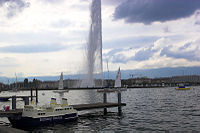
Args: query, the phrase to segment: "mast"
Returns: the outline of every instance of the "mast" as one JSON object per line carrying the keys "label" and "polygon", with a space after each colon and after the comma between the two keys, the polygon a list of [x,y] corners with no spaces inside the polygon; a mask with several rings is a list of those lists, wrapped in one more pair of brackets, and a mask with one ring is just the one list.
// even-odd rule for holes
{"label": "mast", "polygon": [[108,77],[108,81],[109,79],[109,72],[108,63],[108,59],[107,61],[107,65]]}

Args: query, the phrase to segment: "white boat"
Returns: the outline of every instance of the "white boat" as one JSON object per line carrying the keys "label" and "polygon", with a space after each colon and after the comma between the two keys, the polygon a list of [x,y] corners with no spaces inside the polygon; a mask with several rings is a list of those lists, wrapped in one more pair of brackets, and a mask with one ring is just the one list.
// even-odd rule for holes
{"label": "white boat", "polygon": [[190,90],[190,87],[187,86],[182,83],[180,84],[179,84],[177,88],[174,89],[178,90]]}
{"label": "white boat", "polygon": [[116,76],[115,83],[114,87],[117,88],[121,88],[121,75],[120,68],[119,68]]}
{"label": "white boat", "polygon": [[128,89],[126,88],[122,88],[121,81],[121,75],[120,66],[119,68],[116,76],[115,83],[114,87],[119,90],[122,91],[126,91]]}
{"label": "white boat", "polygon": [[77,110],[73,109],[73,107],[68,105],[67,99],[63,98],[61,104],[57,104],[55,98],[51,98],[51,100],[50,105],[45,105],[40,107],[34,104],[29,105],[25,105],[21,116],[17,117],[10,117],[8,118],[11,123],[13,127],[23,128],[24,127],[33,127],[49,125],[49,124],[62,123],[69,121],[77,120],[78,116]]}
{"label": "white boat", "polygon": [[58,90],[54,90],[53,92],[58,93],[64,93],[69,91],[70,90],[66,90],[64,89],[63,80],[63,72],[61,72],[61,74],[59,82]]}
{"label": "white boat", "polygon": [[119,68],[117,73],[116,76],[114,88],[109,88],[99,89],[96,91],[101,92],[110,92],[121,91],[125,91],[128,89],[126,88],[122,88],[121,85],[121,75],[120,68]]}

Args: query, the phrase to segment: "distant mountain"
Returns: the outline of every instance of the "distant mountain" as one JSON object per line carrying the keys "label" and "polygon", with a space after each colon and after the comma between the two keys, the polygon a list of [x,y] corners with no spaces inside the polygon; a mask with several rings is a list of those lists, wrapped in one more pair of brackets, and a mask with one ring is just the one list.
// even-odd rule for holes
{"label": "distant mountain", "polygon": [[[200,67],[177,67],[175,68],[165,68],[149,69],[143,69],[127,70],[121,71],[122,73],[122,78],[126,79],[129,78],[130,78],[130,74],[133,74],[133,77],[146,77],[153,78],[164,77],[168,77],[184,75],[200,75]],[[114,76],[113,74],[112,77]]]}
{"label": "distant mountain", "polygon": [[[175,68],[166,68],[148,69],[143,69],[127,70],[123,70],[123,68],[121,68],[121,71],[122,79],[126,79],[131,78],[131,76],[132,74],[134,78],[137,77],[147,77],[151,78],[162,77],[168,77],[184,75],[200,75],[200,67],[177,67]],[[22,81],[24,81],[24,78],[28,78],[29,81],[31,81],[35,78],[42,81],[52,81],[59,80],[60,75],[56,76],[47,76],[29,77],[18,77],[18,79],[17,80],[21,82]],[[64,79],[80,79],[85,76],[81,74],[77,74],[73,75],[64,75]],[[14,78],[0,77],[0,82],[2,82],[7,84],[9,79],[10,84],[11,83],[15,82],[16,79]],[[117,70],[115,71],[110,71],[109,74],[109,79],[115,79],[116,74]],[[104,79],[108,79],[108,72],[104,72],[103,75],[104,75]]]}

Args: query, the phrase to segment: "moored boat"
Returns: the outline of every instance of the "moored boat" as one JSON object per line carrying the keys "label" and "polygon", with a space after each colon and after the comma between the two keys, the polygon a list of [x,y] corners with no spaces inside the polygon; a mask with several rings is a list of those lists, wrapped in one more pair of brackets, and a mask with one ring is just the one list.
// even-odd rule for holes
{"label": "moored boat", "polygon": [[0,97],[0,101],[2,102],[9,101],[9,97]]}
{"label": "moored boat", "polygon": [[119,90],[120,91],[127,91],[127,86],[123,87],[122,88],[121,81],[121,73],[120,68],[119,68],[117,73],[115,81],[115,86],[114,84],[115,89]]}
{"label": "moored boat", "polygon": [[122,88],[121,81],[121,75],[120,68],[119,68],[117,73],[116,76],[114,88],[110,88],[98,89],[97,92],[109,92],[122,91],[127,91],[127,86],[124,88]]}
{"label": "moored boat", "polygon": [[175,89],[177,90],[190,90],[190,87],[182,86],[180,86]]}
{"label": "moored boat", "polygon": [[69,121],[72,121],[77,120],[78,116],[77,110],[73,109],[73,107],[68,105],[67,100],[68,99],[62,98],[62,102],[61,104],[57,104],[55,98],[51,98],[51,100],[50,105],[45,105],[40,107],[36,105],[33,104],[29,105],[25,105],[21,116],[15,117],[10,117],[8,118],[14,128],[15,127],[19,128],[32,127],[43,126],[51,124],[62,123]]}
{"label": "moored boat", "polygon": [[180,85],[176,88],[174,89],[179,90],[190,90],[190,87],[187,86],[183,84],[178,84]]}
{"label": "moored boat", "polygon": [[59,84],[58,89],[59,90],[55,90],[52,92],[62,94],[68,92],[69,92],[69,90],[65,90],[64,88],[63,81],[63,71],[60,76]]}

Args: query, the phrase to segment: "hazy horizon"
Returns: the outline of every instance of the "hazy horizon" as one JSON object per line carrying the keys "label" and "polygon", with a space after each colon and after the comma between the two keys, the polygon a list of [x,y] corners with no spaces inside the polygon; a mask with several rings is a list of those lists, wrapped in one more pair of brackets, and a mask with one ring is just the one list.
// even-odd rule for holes
{"label": "hazy horizon", "polygon": [[[200,70],[199,72],[200,67],[181,67],[171,68],[167,67],[167,68],[144,69],[126,70],[121,69],[121,73],[122,79],[125,79],[132,78],[131,74],[132,76],[133,74],[133,78],[142,77],[154,78],[171,77],[175,76],[192,75],[200,75]],[[37,76],[21,77],[17,77],[17,80],[21,82],[24,81],[25,78],[28,78],[30,82],[31,81],[35,78],[42,81],[54,81],[59,80],[60,76],[60,74],[59,74],[55,76]],[[104,71],[104,79],[112,79],[114,80],[116,76],[117,70],[115,71],[109,71],[109,78],[108,76],[108,72],[106,71]],[[7,84],[9,79],[10,84],[11,83],[16,82],[16,77],[1,77],[0,75],[0,82]],[[64,75],[64,80],[67,79],[82,79],[84,75],[82,74],[75,74],[73,75]],[[99,78],[100,80],[100,77]]]}

